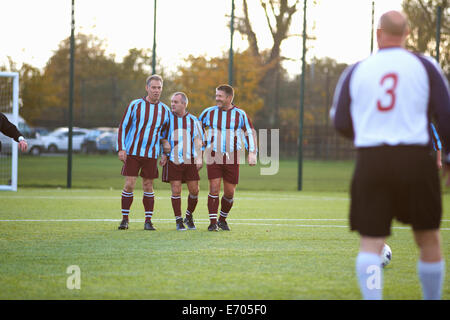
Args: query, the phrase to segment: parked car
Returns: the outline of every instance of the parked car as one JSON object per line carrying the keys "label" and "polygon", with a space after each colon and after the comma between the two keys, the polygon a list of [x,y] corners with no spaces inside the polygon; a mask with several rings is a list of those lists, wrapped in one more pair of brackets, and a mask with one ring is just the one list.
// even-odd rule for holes
{"label": "parked car", "polygon": [[110,152],[114,153],[116,152],[117,138],[117,128],[115,131],[111,132],[105,132],[100,135],[96,140],[97,150],[102,154]]}
{"label": "parked car", "polygon": [[49,129],[42,127],[34,127],[33,129],[42,136],[48,135],[50,131],[49,130]]}
{"label": "parked car", "polygon": [[[67,126],[62,128],[59,128],[42,137],[44,141],[45,149],[46,150],[51,153],[54,153],[68,150],[68,130]],[[74,127],[72,130],[72,150],[76,152],[81,151],[81,145],[84,138],[88,133],[89,129],[80,128]]]}
{"label": "parked car", "polygon": [[[43,139],[38,132],[32,128],[28,126],[25,120],[19,115],[18,118],[18,122],[17,126],[19,130],[24,136],[25,139],[27,140],[28,148],[27,152],[32,155],[40,155],[40,153],[44,151],[45,148]],[[12,139],[0,133],[0,139],[2,146],[2,153],[11,153]],[[10,113],[4,113],[8,120],[12,122],[13,115]]]}
{"label": "parked car", "polygon": [[104,149],[102,145],[99,149],[99,143],[98,139],[102,134],[109,133],[113,133],[118,130],[114,128],[104,127],[98,127],[100,128],[91,129],[87,135],[85,136],[81,145],[81,152],[85,153],[89,153],[102,152]]}
{"label": "parked car", "polygon": [[26,133],[24,131],[20,131],[23,133],[28,145],[28,153],[32,155],[37,156],[41,154],[41,153],[45,151],[45,147],[44,142],[41,136],[38,132],[33,129],[31,129],[31,131]]}

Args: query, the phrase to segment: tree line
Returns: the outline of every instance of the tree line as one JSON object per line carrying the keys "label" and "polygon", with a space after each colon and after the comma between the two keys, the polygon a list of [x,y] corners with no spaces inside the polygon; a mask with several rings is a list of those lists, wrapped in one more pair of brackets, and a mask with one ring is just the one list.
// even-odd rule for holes
{"label": "tree line", "polygon": [[[131,100],[145,95],[145,79],[150,74],[151,52],[145,49],[131,49],[121,62],[116,62],[115,57],[106,55],[103,41],[92,35],[76,34],[74,102],[74,124],[83,127],[116,126],[120,120],[123,112]],[[20,113],[27,121],[36,126],[46,126],[53,127],[64,126],[67,122],[69,82],[69,39],[64,39],[42,71],[25,63],[18,70],[11,59],[9,68],[20,73],[20,94],[21,102]],[[228,82],[228,58],[225,54],[221,57],[188,56],[175,73],[168,73],[162,67],[160,72],[164,80],[164,88],[161,100],[170,105],[170,95],[176,91],[185,91],[189,98],[189,111],[197,115],[205,108],[215,104],[215,86]],[[262,85],[270,67],[261,63],[252,55],[250,49],[242,52],[236,52],[234,59],[234,86],[236,91],[235,104],[242,107],[263,128],[273,127],[273,111],[266,110],[266,99],[273,91],[274,82],[267,82],[266,87]],[[314,60],[308,65],[306,78],[308,85],[305,97],[307,106],[307,120],[322,122],[326,121],[326,105],[330,104],[332,94],[338,77],[346,66],[328,58]],[[299,104],[299,76],[291,78],[281,66],[278,77],[278,84],[280,91],[278,95],[279,123],[287,124],[294,120]]]}

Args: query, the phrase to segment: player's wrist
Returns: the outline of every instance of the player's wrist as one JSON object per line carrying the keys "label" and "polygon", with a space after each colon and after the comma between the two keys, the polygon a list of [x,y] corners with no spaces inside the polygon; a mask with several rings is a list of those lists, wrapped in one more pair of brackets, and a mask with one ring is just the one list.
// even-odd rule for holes
{"label": "player's wrist", "polygon": [[18,142],[25,141],[25,138],[23,136],[19,136],[21,137],[18,137]]}

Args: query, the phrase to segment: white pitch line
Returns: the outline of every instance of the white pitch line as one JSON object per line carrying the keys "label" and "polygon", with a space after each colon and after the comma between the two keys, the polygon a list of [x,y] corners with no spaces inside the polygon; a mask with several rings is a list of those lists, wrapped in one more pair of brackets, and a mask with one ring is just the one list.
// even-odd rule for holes
{"label": "white pitch line", "polygon": [[[118,222],[122,219],[38,219],[24,219],[20,220],[18,219],[12,220],[0,220],[0,222]],[[243,223],[239,222],[233,223],[235,225],[267,226],[300,227],[329,228],[348,228],[348,225],[310,225],[288,224],[280,224],[258,223]],[[166,222],[174,222],[174,219],[153,219],[153,221]],[[194,221],[204,224],[208,223],[209,219],[198,219]],[[392,227],[393,229],[410,230],[410,227]],[[142,222],[145,220],[139,219],[130,219],[130,222]],[[440,228],[440,230],[445,231],[450,231],[450,228]],[[295,219],[298,220],[303,220],[301,221],[309,220],[316,221],[316,219]],[[265,220],[270,221],[276,219],[259,219],[260,222]],[[232,219],[235,220],[256,220],[254,219]],[[322,219],[321,221],[329,220],[336,221],[332,219]],[[289,219],[289,221],[296,221],[293,219]],[[282,219],[277,219],[278,221]]]}

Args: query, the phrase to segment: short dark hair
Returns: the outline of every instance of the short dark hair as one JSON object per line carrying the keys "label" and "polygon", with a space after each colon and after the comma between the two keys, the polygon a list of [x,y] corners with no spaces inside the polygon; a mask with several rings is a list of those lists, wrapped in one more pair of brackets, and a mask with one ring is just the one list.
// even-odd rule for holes
{"label": "short dark hair", "polygon": [[161,82],[161,84],[163,84],[163,80],[161,76],[156,74],[155,74],[153,75],[152,75],[148,77],[147,77],[146,81],[146,85],[149,85],[152,80],[156,80]]}
{"label": "short dark hair", "polygon": [[234,96],[234,91],[233,87],[227,84],[223,84],[219,86],[215,89],[218,90],[223,91],[229,96],[235,97]]}

